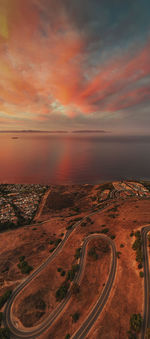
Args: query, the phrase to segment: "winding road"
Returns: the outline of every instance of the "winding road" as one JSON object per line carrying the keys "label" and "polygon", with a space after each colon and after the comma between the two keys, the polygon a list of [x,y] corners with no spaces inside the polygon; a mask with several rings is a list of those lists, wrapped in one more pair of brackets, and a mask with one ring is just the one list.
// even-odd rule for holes
{"label": "winding road", "polygon": [[[40,335],[52,325],[55,320],[59,317],[62,311],[71,298],[71,291],[68,291],[66,298],[60,303],[57,306],[45,320],[40,324],[36,326],[31,328],[27,328],[24,330],[17,328],[13,320],[12,313],[12,307],[16,297],[49,263],[53,261],[58,254],[62,249],[64,245],[76,227],[86,219],[86,218],[101,212],[112,204],[108,203],[100,209],[91,213],[83,218],[79,221],[74,224],[71,230],[67,231],[65,236],[61,243],[60,243],[49,258],[43,263],[26,279],[14,290],[11,296],[6,305],[5,312],[5,321],[6,325],[10,330],[12,335],[17,339],[25,338],[27,339],[32,338],[36,338]],[[103,234],[91,234],[85,238],[82,246],[80,259],[79,270],[76,276],[74,281],[80,284],[82,277],[85,265],[86,257],[86,252],[87,246],[89,241],[93,239],[98,238],[104,239],[108,241],[111,247],[112,251],[112,258],[111,267],[108,279],[106,284],[103,290],[101,295],[94,306],[88,317],[79,330],[75,334],[72,338],[82,338],[86,335],[101,312],[107,300],[115,277],[116,267],[116,250],[114,242],[110,238]]]}
{"label": "winding road", "polygon": [[149,231],[150,233],[150,225],[142,228],[141,233],[143,249],[143,255],[144,273],[144,306],[143,323],[141,335],[141,339],[144,339],[145,337],[147,328],[150,328],[150,283],[149,264],[149,258],[147,242],[147,235]]}
{"label": "winding road", "polygon": [[[44,321],[35,327],[23,329],[19,329],[15,324],[13,320],[12,313],[12,308],[16,297],[49,263],[53,261],[58,254],[60,252],[72,233],[86,218],[99,213],[114,204],[114,201],[106,204],[96,211],[92,212],[73,225],[71,229],[67,231],[64,238],[51,255],[47,258],[45,262],[41,264],[38,268],[15,289],[12,294],[6,305],[4,315],[5,313],[5,321],[6,325],[10,330],[12,335],[15,339],[19,339],[23,338],[28,339],[32,339],[36,338],[45,332],[61,314],[61,313],[69,301],[71,297],[71,291],[69,290],[65,299],[57,305],[55,309],[51,313]],[[78,330],[72,335],[71,339],[81,339],[85,338],[88,333],[96,320],[102,311],[106,303],[110,293],[115,277],[117,263],[115,243],[107,236],[103,234],[96,233],[88,236],[84,239],[81,251],[80,261],[79,266],[79,270],[75,277],[74,282],[80,283],[81,282],[85,266],[86,258],[87,246],[90,240],[98,238],[104,239],[108,241],[112,251],[111,262],[111,267],[109,272],[109,276],[100,296],[85,320]],[[142,227],[141,231],[143,251],[144,258],[143,262],[144,266],[144,309],[143,322],[141,334],[141,339],[144,339],[146,334],[146,329],[150,327],[150,286],[149,263],[149,257],[147,245],[147,235],[150,230],[150,225]]]}

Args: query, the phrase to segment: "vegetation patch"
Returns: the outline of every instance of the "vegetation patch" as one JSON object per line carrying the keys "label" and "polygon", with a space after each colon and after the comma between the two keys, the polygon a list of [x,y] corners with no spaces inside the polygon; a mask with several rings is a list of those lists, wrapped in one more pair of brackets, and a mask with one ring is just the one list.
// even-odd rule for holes
{"label": "vegetation patch", "polygon": [[77,248],[75,254],[74,258],[75,256],[75,260],[76,259],[80,258],[81,252],[81,248]]}
{"label": "vegetation patch", "polygon": [[[43,297],[44,293],[44,290],[40,290],[35,293],[28,296],[24,298],[22,302],[20,303],[19,308],[20,317],[19,317],[23,325],[27,327],[31,327],[45,314],[46,308],[46,304]],[[32,313],[31,311],[32,309]]]}
{"label": "vegetation patch", "polygon": [[4,313],[0,312],[0,326],[1,326],[3,319],[3,314]]}
{"label": "vegetation patch", "polygon": [[6,302],[10,297],[12,293],[12,290],[10,290],[6,291],[1,297],[0,295],[0,309],[3,307]]}
{"label": "vegetation patch", "polygon": [[67,294],[68,290],[70,285],[68,281],[63,282],[62,284],[56,292],[55,297],[56,297],[56,301],[60,302],[61,301],[64,299]]}
{"label": "vegetation patch", "polygon": [[128,338],[131,339],[137,338],[139,333],[140,333],[142,325],[142,321],[143,321],[140,313],[138,314],[133,314],[130,318],[130,330],[126,333],[128,333]]}
{"label": "vegetation patch", "polygon": [[69,333],[67,335],[66,333],[65,339],[70,339],[70,337],[71,337]]}
{"label": "vegetation patch", "polygon": [[3,339],[9,339],[10,337],[10,332],[8,328],[0,328],[0,338]]}
{"label": "vegetation patch", "polygon": [[80,313],[79,312],[75,312],[72,316],[72,320],[75,324],[77,322],[80,316]]}
{"label": "vegetation patch", "polygon": [[101,230],[100,233],[105,234],[107,234],[109,232],[109,228],[105,228]]}
{"label": "vegetation patch", "polygon": [[72,266],[72,269],[67,272],[67,278],[65,279],[72,281],[73,281],[74,278],[79,269],[79,266],[80,265],[76,264]]}
{"label": "vegetation patch", "polygon": [[22,274],[29,274],[33,269],[33,267],[29,265],[27,261],[25,261],[25,256],[21,256],[19,259],[20,263],[17,265],[19,269],[20,269]]}
{"label": "vegetation patch", "polygon": [[98,259],[98,255],[96,251],[96,249],[97,248],[93,247],[88,251],[88,254],[92,259],[96,261]]}
{"label": "vegetation patch", "polygon": [[75,296],[79,294],[80,290],[80,288],[78,284],[79,283],[74,282],[76,283],[73,283],[72,288],[71,290],[73,295],[75,295]]}
{"label": "vegetation patch", "polygon": [[133,244],[132,247],[133,250],[136,251],[136,260],[138,263],[142,263],[143,261],[143,255],[142,246],[141,233],[142,232],[139,231],[135,232],[135,235],[136,239]]}

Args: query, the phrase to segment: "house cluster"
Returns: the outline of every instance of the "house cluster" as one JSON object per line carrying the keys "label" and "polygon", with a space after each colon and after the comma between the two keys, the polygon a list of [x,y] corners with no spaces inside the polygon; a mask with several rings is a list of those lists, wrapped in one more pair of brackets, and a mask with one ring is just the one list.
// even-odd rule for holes
{"label": "house cluster", "polygon": [[0,196],[0,223],[4,223],[8,222],[17,223],[18,218],[16,216],[13,208],[9,202],[4,198]]}
{"label": "house cluster", "polygon": [[30,222],[35,214],[41,199],[43,195],[46,191],[48,187],[49,186],[35,185],[14,185],[8,185],[4,184],[6,185],[0,185],[0,223],[17,223],[22,219],[26,222]]}

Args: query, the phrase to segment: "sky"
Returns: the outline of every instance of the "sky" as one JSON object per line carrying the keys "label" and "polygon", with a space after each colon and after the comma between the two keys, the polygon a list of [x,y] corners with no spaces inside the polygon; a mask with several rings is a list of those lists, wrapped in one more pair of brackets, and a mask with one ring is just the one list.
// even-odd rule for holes
{"label": "sky", "polygon": [[38,129],[43,130],[89,130],[100,129],[121,134],[148,134],[150,130],[150,24],[149,16],[150,6],[150,0],[24,0],[0,0],[0,130]]}

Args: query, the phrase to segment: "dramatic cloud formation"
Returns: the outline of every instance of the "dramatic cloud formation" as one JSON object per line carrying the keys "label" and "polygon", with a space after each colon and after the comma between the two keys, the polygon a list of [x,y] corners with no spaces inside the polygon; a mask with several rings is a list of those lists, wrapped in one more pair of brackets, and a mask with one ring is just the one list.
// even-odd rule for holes
{"label": "dramatic cloud formation", "polygon": [[0,0],[0,125],[0,129],[17,129],[30,128],[51,129],[71,129],[108,128],[124,130],[140,128],[142,115],[142,128],[147,131],[147,124],[150,105],[150,26],[149,16],[150,6],[149,0],[128,0],[124,1],[114,0],[39,0]]}

